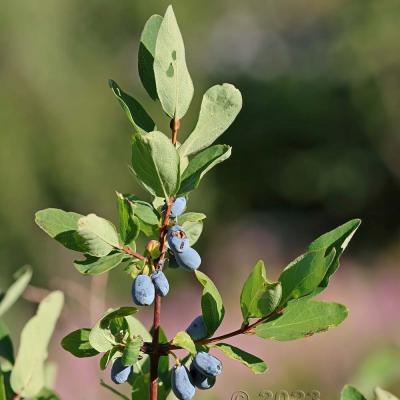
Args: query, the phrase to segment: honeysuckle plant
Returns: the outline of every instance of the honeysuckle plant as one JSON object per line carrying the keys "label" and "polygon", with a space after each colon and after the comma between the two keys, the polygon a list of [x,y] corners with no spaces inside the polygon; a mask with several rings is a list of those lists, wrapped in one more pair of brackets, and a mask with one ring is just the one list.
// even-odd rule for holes
{"label": "honeysuckle plant", "polygon": [[28,265],[18,270],[14,275],[15,281],[0,295],[0,400],[17,400],[25,398],[37,400],[59,400],[58,396],[52,389],[52,384],[49,372],[53,365],[47,362],[48,352],[47,348],[64,303],[64,296],[62,292],[56,291],[49,293],[41,300],[37,312],[24,326],[21,333],[18,350],[16,355],[14,349],[14,341],[9,329],[3,320],[4,316],[25,291],[32,277],[32,270]]}
{"label": "honeysuckle plant", "polygon": [[[111,79],[109,85],[131,124],[132,170],[137,180],[150,196],[145,201],[132,194],[116,193],[119,216],[118,228],[111,222],[93,213],[88,215],[52,208],[36,212],[36,223],[50,236],[69,249],[83,253],[84,258],[74,262],[74,267],[82,274],[92,276],[109,272],[117,267],[122,268],[132,280],[132,292],[122,307],[105,310],[94,326],[77,329],[62,340],[62,347],[77,357],[99,357],[100,369],[111,368],[111,382],[101,382],[114,393],[124,399],[116,385],[127,382],[131,387],[132,399],[165,399],[172,390],[178,399],[192,399],[197,389],[211,389],[222,370],[222,362],[213,354],[218,353],[242,364],[256,374],[265,373],[269,366],[260,358],[230,344],[229,339],[238,335],[254,335],[262,339],[284,341],[303,338],[339,325],[347,316],[347,308],[341,304],[315,300],[316,296],[325,290],[339,266],[339,259],[360,224],[360,220],[354,219],[319,237],[309,245],[305,252],[286,266],[276,282],[269,279],[263,261],[256,262],[243,285],[239,302],[243,318],[235,331],[217,334],[225,315],[224,305],[218,289],[209,277],[201,271],[201,257],[194,247],[201,233],[206,216],[200,212],[189,211],[190,196],[210,170],[231,156],[231,146],[224,144],[213,144],[233,122],[242,108],[241,92],[231,84],[218,84],[205,91],[196,125],[181,145],[177,139],[184,126],[182,121],[188,111],[194,92],[194,87],[186,64],[184,43],[172,7],[168,6],[164,16],[152,15],[146,23],[140,39],[138,66],[141,82],[151,98],[160,105],[170,123],[170,133],[158,130],[152,118],[138,102]],[[184,330],[167,339],[161,326],[161,300],[169,291],[168,268],[179,268],[183,273],[193,273],[202,287],[201,314]],[[151,329],[147,330],[134,315],[140,311],[139,307],[153,307],[154,315]],[[145,237],[147,241],[143,249],[136,248],[139,237]]]}

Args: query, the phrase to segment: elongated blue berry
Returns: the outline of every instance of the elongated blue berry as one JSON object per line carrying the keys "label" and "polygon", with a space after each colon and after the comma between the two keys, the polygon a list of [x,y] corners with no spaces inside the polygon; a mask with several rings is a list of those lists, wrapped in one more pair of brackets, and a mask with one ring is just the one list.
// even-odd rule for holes
{"label": "elongated blue berry", "polygon": [[178,197],[174,202],[171,208],[171,214],[170,214],[172,218],[176,218],[178,216],[182,214],[186,207],[186,199],[183,197]]}
{"label": "elongated blue berry", "polygon": [[168,230],[167,237],[168,244],[171,250],[175,253],[179,253],[185,251],[188,247],[189,249],[189,241],[185,233],[182,228],[178,225],[174,225]]}
{"label": "elongated blue berry", "polygon": [[165,275],[161,270],[156,270],[151,276],[152,281],[154,285],[155,289],[157,293],[164,297],[168,294],[169,290],[169,283]]}
{"label": "elongated blue berry", "polygon": [[205,352],[198,352],[194,358],[192,364],[195,369],[204,375],[209,376],[215,376],[219,375],[222,371],[222,365],[221,361],[217,358]]}
{"label": "elongated blue berry", "polygon": [[132,369],[131,366],[124,366],[122,363],[121,358],[117,358],[114,362],[111,369],[111,379],[114,383],[119,384],[126,382]]}
{"label": "elongated blue berry", "polygon": [[194,397],[195,393],[195,387],[191,381],[189,372],[185,366],[181,365],[174,367],[172,371],[172,389],[176,397],[180,400],[190,400]]}
{"label": "elongated blue berry", "polygon": [[200,315],[193,320],[186,330],[186,331],[193,340],[200,340],[205,338],[208,336],[208,332],[202,315]]}
{"label": "elongated blue berry", "polygon": [[178,264],[182,267],[188,270],[194,270],[198,269],[201,264],[201,258],[197,251],[190,247],[179,253],[175,253],[175,257]]}
{"label": "elongated blue berry", "polygon": [[138,275],[135,279],[132,286],[132,299],[136,305],[145,306],[150,305],[153,303],[155,296],[155,288],[152,281],[149,276],[145,275]]}
{"label": "elongated blue berry", "polygon": [[214,385],[216,381],[216,377],[214,376],[207,376],[198,371],[198,370],[191,365],[190,373],[192,382],[196,387],[202,390],[206,390],[212,388]]}

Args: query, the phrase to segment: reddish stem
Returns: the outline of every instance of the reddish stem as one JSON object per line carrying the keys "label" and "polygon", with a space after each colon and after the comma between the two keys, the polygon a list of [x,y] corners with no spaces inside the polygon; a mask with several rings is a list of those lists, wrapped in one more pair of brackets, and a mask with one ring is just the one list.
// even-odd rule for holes
{"label": "reddish stem", "polygon": [[[156,294],[154,305],[153,322],[152,330],[153,334],[150,356],[150,400],[157,400],[158,394],[158,367],[160,354],[159,337],[161,313],[161,295]],[[165,211],[162,225],[160,229],[160,234],[159,238],[161,254],[155,264],[155,269],[162,269],[166,258],[167,249],[166,242],[166,238],[168,230],[172,204],[173,204],[174,198],[169,198],[167,202],[167,207]],[[171,119],[172,143],[176,147],[177,139],[177,135],[180,124],[179,119]]]}

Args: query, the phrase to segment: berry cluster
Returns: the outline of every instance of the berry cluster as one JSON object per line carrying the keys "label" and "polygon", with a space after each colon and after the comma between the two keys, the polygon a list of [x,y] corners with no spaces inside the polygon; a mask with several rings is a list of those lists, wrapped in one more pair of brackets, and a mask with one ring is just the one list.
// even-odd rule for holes
{"label": "berry cluster", "polygon": [[183,365],[179,365],[175,366],[172,372],[172,389],[176,397],[180,400],[191,400],[195,394],[196,388],[203,390],[209,389],[213,387],[216,381],[216,377],[222,372],[222,364],[219,359],[205,352],[198,352],[195,357],[194,357],[189,369]]}
{"label": "berry cluster", "polygon": [[[197,251],[190,247],[189,240],[183,228],[177,224],[173,224],[168,230],[167,235],[167,240],[169,248],[170,258],[169,264],[171,268],[180,267],[192,271],[198,269],[201,263],[201,258]],[[163,297],[167,295],[169,291],[169,284],[165,275],[160,269],[156,269],[150,276],[143,273],[138,275],[133,282],[132,289],[132,298],[135,304],[141,306],[150,306],[154,301],[156,292]],[[171,207],[170,215],[174,220],[182,214],[186,207],[186,199],[183,197],[178,197],[173,203]]]}

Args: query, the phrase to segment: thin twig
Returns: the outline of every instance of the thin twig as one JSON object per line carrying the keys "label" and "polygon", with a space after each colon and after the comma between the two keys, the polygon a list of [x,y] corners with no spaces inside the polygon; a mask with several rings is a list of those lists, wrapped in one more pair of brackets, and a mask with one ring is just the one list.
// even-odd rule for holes
{"label": "thin twig", "polygon": [[146,260],[146,257],[136,252],[135,252],[131,249],[129,247],[121,246],[122,247],[118,248],[127,254],[138,259],[142,260]]}
{"label": "thin twig", "polygon": [[[158,392],[158,367],[160,355],[159,335],[161,314],[161,296],[156,293],[154,305],[153,320],[152,330],[153,334],[150,352],[150,400],[157,400]],[[154,265],[155,269],[162,269],[165,261],[167,252],[166,239],[169,223],[172,205],[175,198],[169,198],[167,202],[159,237],[160,247],[160,255]],[[176,147],[177,140],[177,136],[180,125],[179,119],[173,118],[170,125],[172,133],[172,144]]]}

